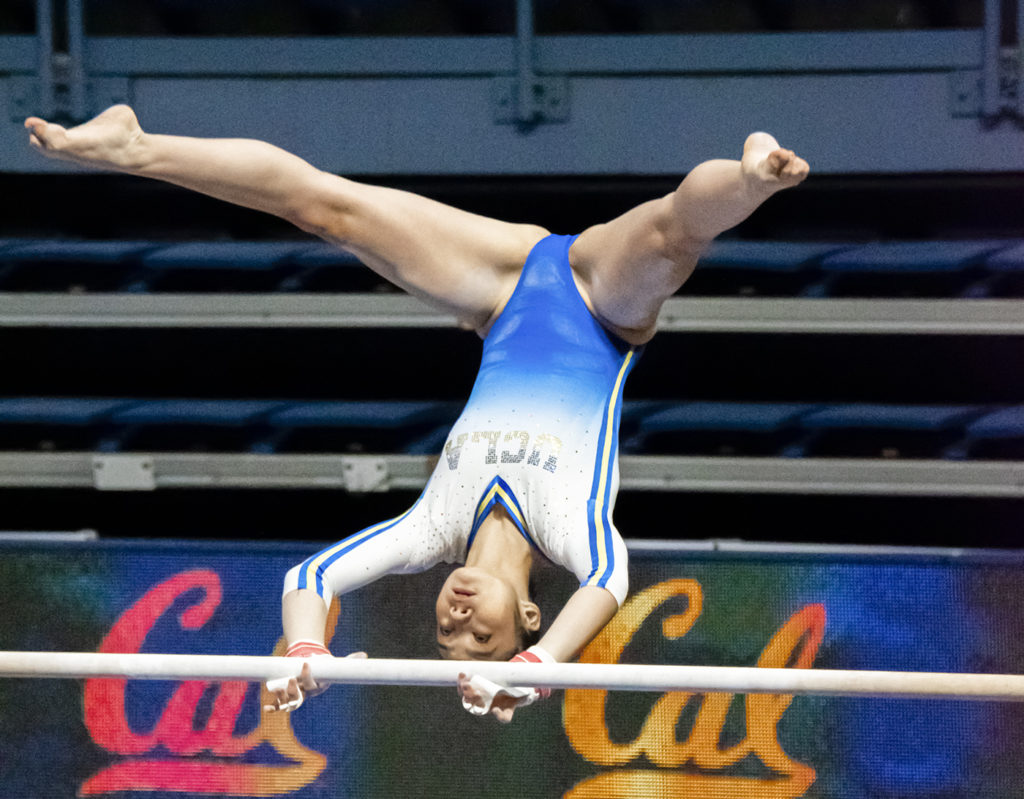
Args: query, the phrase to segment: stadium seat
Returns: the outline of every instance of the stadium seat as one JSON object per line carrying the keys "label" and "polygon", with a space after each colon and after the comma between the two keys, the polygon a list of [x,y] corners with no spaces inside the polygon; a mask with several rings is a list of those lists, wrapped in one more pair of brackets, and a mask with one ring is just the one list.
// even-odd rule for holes
{"label": "stadium seat", "polygon": [[801,427],[810,434],[804,445],[806,455],[828,457],[938,458],[947,456],[947,450],[961,440],[967,423],[984,413],[984,406],[952,406],[865,404],[858,403],[829,406],[804,416],[800,420]]}
{"label": "stadium seat", "polygon": [[158,292],[262,292],[273,291],[286,279],[294,274],[298,268],[288,263],[289,257],[304,246],[303,242],[270,242],[194,242],[169,246],[147,253],[141,260],[147,271],[145,278],[148,290]]}
{"label": "stadium seat", "polygon": [[766,403],[688,402],[669,407],[646,416],[639,421],[637,432],[629,442],[629,451],[645,454],[710,455],[778,455],[795,442],[799,432],[799,418],[819,406],[800,403]]}
{"label": "stadium seat", "polygon": [[363,265],[357,258],[338,247],[324,242],[317,242],[305,246],[291,254],[287,262],[298,268],[295,273],[281,284],[280,290],[294,292],[363,292],[398,291],[394,286]]}
{"label": "stadium seat", "polygon": [[266,418],[273,431],[269,437],[257,445],[256,451],[321,453],[326,452],[356,453],[363,452],[385,453],[408,452],[412,447],[412,454],[436,454],[440,446],[423,453],[429,441],[433,441],[455,421],[462,406],[452,402],[406,401],[375,402],[371,401],[318,401],[293,404],[275,411]]}
{"label": "stadium seat", "polygon": [[265,433],[267,416],[273,411],[283,406],[283,402],[259,400],[224,400],[172,399],[139,402],[110,414],[110,422],[117,428],[103,443],[103,451],[166,451],[219,452],[248,451],[259,436]]}
{"label": "stadium seat", "polygon": [[130,406],[133,401],[124,399],[87,399],[28,397],[0,399],[0,450],[11,451],[88,451],[98,448],[111,415],[115,410]]}
{"label": "stadium seat", "polygon": [[1024,404],[992,411],[966,426],[968,456],[975,459],[1014,460],[1024,460]]}
{"label": "stadium seat", "polygon": [[5,246],[0,246],[0,292],[68,292],[72,293],[117,291],[130,284],[141,268],[140,256],[160,245],[147,241],[85,241],[40,240],[27,242],[12,242]]}
{"label": "stadium seat", "polygon": [[783,242],[716,240],[701,258],[698,268],[687,282],[681,293],[697,296],[793,296],[816,293],[814,287],[821,259],[833,253],[840,252],[849,245],[815,242]]}
{"label": "stadium seat", "polygon": [[869,244],[850,248],[824,257],[820,267],[828,277],[828,295],[842,297],[954,297],[970,293],[971,285],[984,278],[982,269],[989,254],[1006,246],[1006,242],[992,241],[906,241]]}
{"label": "stadium seat", "polygon": [[986,268],[992,275],[992,286],[990,292],[993,297],[1024,298],[1024,241],[1015,246],[1002,249],[990,254],[986,261]]}

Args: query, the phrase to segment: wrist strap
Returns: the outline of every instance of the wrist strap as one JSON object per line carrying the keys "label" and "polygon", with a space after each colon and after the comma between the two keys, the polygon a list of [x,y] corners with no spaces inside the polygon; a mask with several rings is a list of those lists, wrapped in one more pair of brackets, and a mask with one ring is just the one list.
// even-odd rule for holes
{"label": "wrist strap", "polygon": [[285,657],[307,657],[315,655],[331,655],[330,651],[320,642],[307,639],[300,639],[290,644],[285,653]]}
{"label": "wrist strap", "polygon": [[538,645],[534,645],[512,657],[509,662],[555,663],[556,662],[552,655]]}

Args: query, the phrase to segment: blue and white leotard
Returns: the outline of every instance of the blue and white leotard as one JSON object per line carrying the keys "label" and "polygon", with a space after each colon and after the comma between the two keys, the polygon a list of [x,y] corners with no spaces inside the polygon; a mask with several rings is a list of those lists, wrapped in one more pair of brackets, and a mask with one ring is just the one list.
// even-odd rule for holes
{"label": "blue and white leotard", "polygon": [[622,603],[628,587],[626,550],[611,518],[618,485],[618,431],[623,383],[640,352],[604,329],[587,308],[573,280],[567,253],[575,237],[547,236],[529,254],[515,290],[484,342],[482,361],[471,396],[450,433],[435,470],[417,502],[401,516],[369,527],[318,553],[287,573],[284,589],[314,588],[326,601],[387,574],[419,572],[441,562],[463,562],[482,521],[499,502],[528,541],[553,562],[573,571],[582,585],[605,587]]}

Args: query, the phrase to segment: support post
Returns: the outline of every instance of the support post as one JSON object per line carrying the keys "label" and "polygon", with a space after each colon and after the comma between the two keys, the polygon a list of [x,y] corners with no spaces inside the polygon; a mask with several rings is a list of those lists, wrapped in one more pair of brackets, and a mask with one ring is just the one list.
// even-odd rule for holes
{"label": "support post", "polygon": [[568,80],[563,76],[539,77],[535,70],[535,32],[532,0],[516,0],[516,74],[514,78],[497,78],[495,84],[495,121],[499,123],[515,123],[525,132],[542,122],[565,122],[568,118]]}
{"label": "support post", "polygon": [[84,60],[85,38],[83,8],[83,0],[66,0],[67,52],[64,57],[65,67],[65,79],[67,96],[65,110],[73,121],[84,121],[89,115],[86,92],[86,80]]}
{"label": "support post", "polygon": [[[985,7],[981,114],[984,120],[990,124],[996,124],[1005,117],[1011,117],[1019,124],[1024,123],[1024,115],[1021,103],[1020,81],[1024,60],[1022,25],[1024,21],[1024,2],[1020,0],[985,0]],[[1016,29],[1013,37],[1008,37],[1003,24],[1005,20],[1012,20]]]}
{"label": "support post", "polygon": [[536,79],[533,64],[534,55],[533,50],[534,24],[532,0],[516,0],[517,79],[516,116],[519,123],[528,124],[535,122],[540,113],[534,98],[534,87]]}
{"label": "support post", "polygon": [[56,110],[54,71],[54,40],[52,0],[36,0],[36,26],[38,65],[37,93],[38,113],[45,116],[53,116]]}

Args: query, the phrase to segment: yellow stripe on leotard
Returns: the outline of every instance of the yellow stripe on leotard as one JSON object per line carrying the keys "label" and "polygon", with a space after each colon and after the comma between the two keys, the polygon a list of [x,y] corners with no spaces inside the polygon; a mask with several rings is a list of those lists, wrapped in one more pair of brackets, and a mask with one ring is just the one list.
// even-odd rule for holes
{"label": "yellow stripe on leotard", "polygon": [[340,553],[357,546],[393,525],[403,520],[413,509],[415,505],[399,516],[376,524],[361,531],[322,551],[308,560],[304,566],[305,588],[315,588],[320,594],[320,587],[317,582],[317,573],[325,564]]}
{"label": "yellow stripe on leotard", "polygon": [[620,368],[606,409],[601,439],[603,444],[599,457],[592,521],[594,534],[592,544],[597,553],[597,564],[585,585],[594,585],[604,577],[608,568],[609,556],[606,539],[607,531],[604,516],[609,499],[612,465],[617,449],[614,427],[618,414],[618,406],[622,385],[634,358],[635,349],[631,349],[626,355]]}

